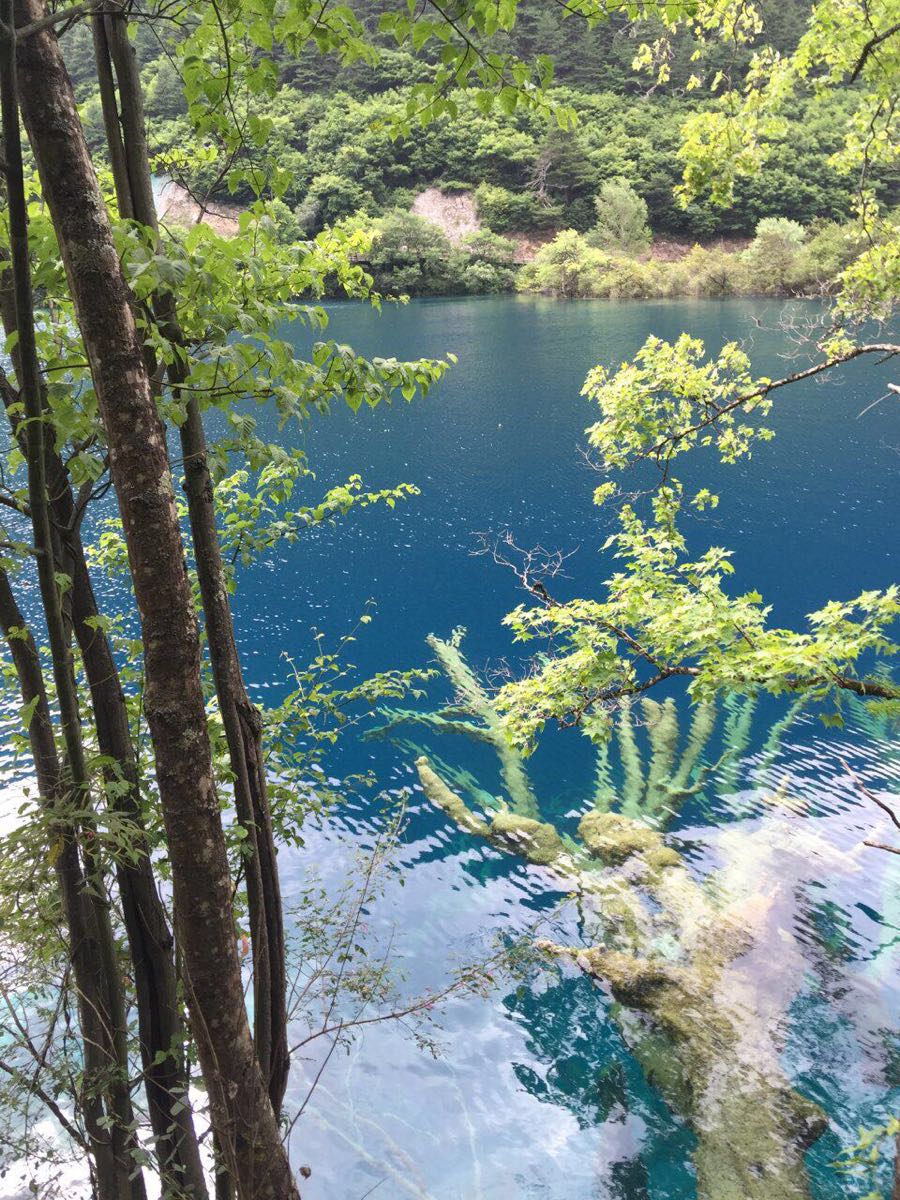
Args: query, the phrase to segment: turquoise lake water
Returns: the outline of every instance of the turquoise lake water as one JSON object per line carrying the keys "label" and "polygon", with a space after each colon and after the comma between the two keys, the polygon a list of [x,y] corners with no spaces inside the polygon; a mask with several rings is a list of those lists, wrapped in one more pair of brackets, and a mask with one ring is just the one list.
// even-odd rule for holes
{"label": "turquoise lake water", "polygon": [[[506,297],[416,302],[378,314],[360,305],[333,305],[331,335],[363,352],[407,358],[455,351],[461,361],[425,402],[314,419],[303,439],[321,491],[357,471],[372,488],[414,482],[422,493],[394,510],[374,509],[312,534],[244,575],[236,617],[258,698],[273,700],[284,685],[284,651],[306,662],[315,625],[332,644],[352,628],[369,598],[378,605],[351,654],[362,673],[427,663],[426,636],[464,627],[468,662],[486,672],[516,657],[501,617],[521,600],[513,575],[474,553],[478,533],[511,530],[520,544],[575,550],[558,593],[589,595],[613,569],[599,551],[613,520],[590,502],[597,480],[578,455],[593,409],[578,393],[589,367],[626,360],[651,332],[670,339],[686,328],[715,351],[725,339],[745,339],[758,374],[784,375],[794,342],[778,325],[781,306],[759,302],[563,303]],[[295,1161],[312,1166],[306,1200],[353,1200],[367,1195],[458,1200],[690,1199],[697,1194],[690,1163],[693,1136],[644,1079],[610,1015],[608,996],[576,971],[537,971],[484,997],[456,1000],[439,1016],[441,1055],[423,1053],[399,1025],[373,1026],[347,1050],[336,1050],[291,1140]],[[843,732],[826,729],[812,713],[797,714],[774,749],[763,749],[784,708],[761,701],[740,750],[676,816],[672,832],[700,874],[746,845],[768,847],[752,884],[770,903],[763,990],[776,997],[782,1065],[796,1088],[825,1107],[833,1125],[808,1156],[816,1200],[865,1195],[873,1184],[846,1180],[831,1165],[838,1150],[898,1106],[898,859],[858,845],[864,837],[890,838],[885,818],[862,801],[844,764],[874,789],[898,789],[900,757],[889,728],[854,709]],[[769,421],[778,436],[742,465],[724,468],[707,456],[679,472],[721,493],[720,508],[688,522],[692,547],[726,544],[736,551],[737,587],[761,590],[781,623],[797,622],[825,601],[884,586],[896,576],[899,422],[895,400],[861,411],[886,390],[887,368],[859,363],[833,380],[781,392]],[[441,984],[454,964],[484,954],[495,934],[526,929],[546,913],[557,941],[578,941],[579,926],[548,878],[464,835],[414,791],[396,875],[366,915],[364,937],[391,949],[405,975],[404,994]],[[384,800],[373,789],[307,832],[306,850],[281,853],[287,901],[296,900],[313,866],[324,883],[337,887],[357,851],[370,849],[384,823]],[[572,731],[549,734],[528,768],[546,813],[566,825],[590,804],[595,758],[584,739]],[[350,740],[328,772],[371,769],[389,795],[414,785],[412,746]],[[405,735],[494,793],[501,785],[489,751],[456,737],[436,742],[411,729]],[[322,1044],[296,1060],[290,1097],[301,1102],[329,1046]],[[714,764],[739,717],[726,710],[704,760]],[[674,691],[685,727],[691,714],[683,694]],[[433,698],[448,700],[447,685],[437,680]],[[815,310],[798,304],[791,313],[802,321]],[[615,753],[611,755],[614,782],[624,781]]]}
{"label": "turquoise lake water", "polygon": [[[578,452],[595,411],[578,393],[591,366],[627,360],[650,333],[669,339],[686,329],[715,352],[729,338],[745,340],[757,374],[781,375],[795,368],[793,336],[778,326],[783,306],[764,302],[565,303],[507,297],[416,302],[378,314],[359,304],[332,305],[330,334],[365,354],[408,358],[458,353],[459,363],[425,401],[316,418],[297,436],[319,478],[303,499],[315,497],[357,471],[372,489],[413,482],[422,492],[391,511],[381,505],[309,534],[241,574],[235,615],[249,681],[259,702],[274,703],[287,688],[286,653],[302,665],[314,654],[314,628],[332,649],[373,600],[373,621],[359,630],[350,657],[361,675],[428,664],[426,638],[466,627],[463,649],[471,666],[487,676],[520,660],[501,618],[523,599],[512,574],[475,551],[480,533],[513,532],[518,543],[575,551],[555,589],[560,596],[594,595],[614,565],[600,550],[614,517],[591,503],[597,479]],[[418,1047],[405,1023],[376,1024],[332,1054],[290,1139],[294,1162],[311,1166],[303,1200],[694,1200],[693,1135],[649,1084],[627,1046],[606,993],[574,969],[534,969],[481,995],[452,1000],[436,1017],[437,1056]],[[787,1078],[828,1112],[831,1128],[808,1155],[813,1200],[864,1197],[874,1181],[848,1180],[833,1167],[835,1156],[858,1132],[899,1110],[900,861],[861,845],[863,839],[891,840],[887,818],[860,796],[849,771],[876,792],[900,792],[900,751],[895,728],[851,704],[845,730],[827,729],[814,715],[762,700],[753,708],[725,705],[702,759],[711,772],[670,822],[672,838],[700,877],[721,866],[746,875],[748,894],[766,899],[757,981]],[[778,435],[747,462],[724,468],[707,455],[683,463],[680,476],[721,494],[719,508],[687,520],[692,549],[724,544],[735,550],[736,588],[760,590],[782,624],[797,623],[830,598],[846,599],[896,579],[900,414],[893,398],[860,413],[885,393],[889,368],[860,362],[833,378],[780,392],[768,422]],[[493,753],[460,737],[434,738],[408,727],[401,743],[348,736],[321,768],[327,777],[371,770],[377,782],[304,830],[305,847],[280,852],[286,904],[297,906],[314,877],[334,895],[376,843],[401,795],[410,797],[397,863],[356,932],[375,959],[389,949],[409,998],[444,984],[455,966],[489,954],[497,938],[541,927],[555,941],[577,944],[585,931],[552,877],[463,834],[423,798],[412,765],[419,747],[492,794],[502,787]],[[597,756],[577,731],[550,731],[527,768],[546,815],[572,831],[593,797]],[[322,1039],[295,1056],[287,1107],[302,1105],[331,1047]],[[609,764],[614,788],[627,786],[615,746]],[[692,714],[683,692],[672,690],[684,732]],[[451,698],[445,679],[431,685],[432,708]],[[816,309],[800,303],[788,315],[802,324]],[[646,734],[637,730],[647,769]]]}

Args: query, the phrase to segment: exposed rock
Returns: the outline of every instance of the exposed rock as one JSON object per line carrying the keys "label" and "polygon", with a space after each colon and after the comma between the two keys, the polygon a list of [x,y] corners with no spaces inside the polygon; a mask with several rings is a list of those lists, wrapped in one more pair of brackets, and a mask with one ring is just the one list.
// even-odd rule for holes
{"label": "exposed rock", "polygon": [[157,194],[157,207],[159,220],[171,225],[186,226],[202,223],[207,225],[220,235],[230,237],[238,233],[240,208],[235,205],[207,202],[202,205],[181,185],[170,178],[162,183]]}
{"label": "exposed rock", "polygon": [[414,215],[421,217],[442,229],[452,245],[459,245],[466,236],[481,231],[482,225],[478,218],[474,196],[467,192],[458,192],[446,193],[435,187],[425,189],[415,198],[411,210]]}

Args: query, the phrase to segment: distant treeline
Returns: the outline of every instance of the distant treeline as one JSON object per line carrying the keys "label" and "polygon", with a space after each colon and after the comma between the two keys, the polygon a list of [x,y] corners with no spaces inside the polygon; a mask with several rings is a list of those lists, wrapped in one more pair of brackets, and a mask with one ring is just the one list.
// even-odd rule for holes
{"label": "distant treeline", "polygon": [[[702,201],[681,209],[673,198],[681,173],[678,151],[683,121],[697,106],[697,93],[685,90],[691,72],[700,68],[690,60],[695,44],[682,32],[671,43],[668,86],[647,95],[648,80],[631,66],[638,44],[659,34],[649,23],[634,30],[622,19],[591,29],[577,16],[562,21],[547,5],[528,0],[507,48],[524,58],[547,53],[555,60],[558,102],[573,107],[579,119],[575,132],[563,132],[536,112],[487,110],[463,93],[457,121],[440,120],[411,137],[393,139],[389,128],[426,66],[407,52],[385,47],[379,68],[358,65],[339,71],[335,62],[310,53],[280,60],[281,85],[274,99],[261,99],[253,115],[272,119],[272,138],[290,183],[275,209],[285,238],[300,238],[359,215],[392,228],[419,192],[430,186],[475,193],[480,223],[493,234],[550,234],[567,229],[586,235],[595,227],[597,195],[609,181],[625,181],[646,205],[647,223],[654,236],[689,241],[754,236],[761,220],[783,217],[809,228],[851,220],[856,180],[840,175],[827,162],[837,149],[846,111],[856,103],[853,91],[814,104],[794,104],[761,174],[738,183],[734,204],[727,210]],[[163,171],[167,164],[191,187],[206,193],[221,175],[220,163],[185,151],[193,142],[177,71],[177,59],[147,32],[138,31],[138,48],[145,78],[151,149]],[[94,90],[89,33],[83,28],[66,37],[66,54],[81,95],[84,116],[98,146],[103,142],[99,102]],[[808,14],[808,3],[766,1],[766,41],[785,52],[794,46]],[[867,183],[888,203],[896,180],[874,170]],[[464,255],[470,280],[485,274],[483,245],[476,256]],[[511,286],[511,264],[492,261],[491,282]],[[354,5],[372,26],[380,13],[378,3]],[[443,273],[456,276],[453,252]],[[702,71],[710,73],[718,64],[705,60]],[[729,70],[741,70],[741,62],[729,61]]]}
{"label": "distant treeline", "polygon": [[758,224],[755,236],[746,247],[698,244],[674,261],[661,261],[650,256],[649,237],[623,237],[623,227],[609,220],[602,193],[598,198],[596,223],[587,234],[564,229],[539,249],[531,262],[517,265],[518,244],[488,230],[473,233],[454,247],[442,230],[423,218],[398,209],[376,219],[356,218],[352,223],[373,230],[375,240],[365,264],[379,291],[388,294],[431,295],[499,293],[515,290],[564,298],[634,299],[669,296],[724,297],[744,295],[823,295],[833,290],[838,277],[867,243],[857,223],[817,221],[807,228],[787,218],[765,218]]}

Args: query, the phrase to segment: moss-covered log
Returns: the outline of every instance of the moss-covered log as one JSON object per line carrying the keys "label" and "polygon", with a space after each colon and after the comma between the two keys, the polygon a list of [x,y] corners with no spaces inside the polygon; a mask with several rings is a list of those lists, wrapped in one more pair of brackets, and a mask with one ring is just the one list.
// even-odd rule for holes
{"label": "moss-covered log", "polygon": [[[801,1200],[810,1196],[803,1153],[825,1128],[821,1110],[794,1091],[781,1068],[777,1032],[790,1000],[762,978],[759,955],[766,956],[764,932],[771,898],[761,893],[760,879],[771,874],[771,837],[743,838],[729,869],[702,884],[693,877],[680,853],[666,841],[664,829],[686,800],[707,790],[732,792],[737,780],[736,764],[748,745],[755,701],[737,696],[725,702],[719,756],[703,763],[719,723],[715,705],[697,704],[683,738],[674,702],[646,699],[621,705],[612,742],[599,746],[593,805],[581,818],[574,839],[543,820],[521,756],[507,739],[501,716],[460,652],[461,630],[449,640],[428,639],[455,692],[453,704],[434,713],[387,712],[382,735],[407,722],[434,733],[460,733],[495,748],[508,798],[491,796],[466,774],[417,756],[416,765],[426,797],[464,831],[490,842],[496,849],[553,872],[576,899],[589,944],[579,948],[543,943],[545,952],[571,960],[613,993],[615,1018],[647,1076],[697,1133],[696,1167],[700,1200]],[[765,753],[771,760],[797,706],[770,732]],[[616,750],[622,775],[617,785],[610,751]]]}
{"label": "moss-covered log", "polygon": [[478,815],[440,778],[423,755],[416,764],[425,795],[463,829],[532,864],[552,869],[596,920],[599,934],[596,945],[572,948],[542,942],[545,952],[568,958],[607,987],[622,1007],[618,1020],[644,1071],[697,1133],[695,1160],[700,1200],[803,1200],[810,1195],[803,1153],[826,1128],[822,1112],[792,1088],[780,1065],[776,1026],[767,1003],[760,1003],[752,958],[756,904],[735,905],[726,890],[716,904],[712,891],[694,880],[681,857],[658,830],[624,814],[591,810],[580,820],[578,841],[562,837],[551,825],[504,810]]}
{"label": "moss-covered log", "polygon": [[384,723],[371,732],[375,736],[382,736],[403,723],[417,724],[437,733],[456,733],[490,745],[497,755],[503,784],[511,807],[518,815],[536,820],[540,815],[536,798],[527,775],[522,755],[511,743],[503,727],[502,721],[487,692],[467,663],[459,648],[464,630],[458,628],[448,641],[431,635],[427,640],[455,691],[455,703],[435,713],[392,709],[384,712]]}

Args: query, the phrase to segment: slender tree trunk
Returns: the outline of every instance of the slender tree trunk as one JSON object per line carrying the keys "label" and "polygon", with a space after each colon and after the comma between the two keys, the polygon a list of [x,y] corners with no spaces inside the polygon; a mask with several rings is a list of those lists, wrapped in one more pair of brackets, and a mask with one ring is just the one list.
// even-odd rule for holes
{"label": "slender tree trunk", "polygon": [[[230,757],[237,815],[248,834],[246,877],[253,958],[254,1014],[254,1044],[275,1113],[280,1113],[289,1069],[284,927],[276,851],[268,802],[261,719],[248,694],[240,662],[216,523],[213,491],[201,410],[194,396],[186,395],[186,418],[180,429],[190,523],[207,634],[208,649]],[[155,234],[159,233],[149,167],[141,83],[124,16],[106,13],[94,17],[94,25],[103,22],[103,41],[95,41],[96,54],[108,52],[118,87],[118,105],[114,91],[103,107],[105,125],[110,146],[120,134],[124,140],[125,169],[117,179],[118,205]],[[175,345],[184,344],[171,295],[156,298],[157,319]],[[169,381],[176,393],[184,382],[184,365],[178,360],[167,368]]]}
{"label": "slender tree trunk", "polygon": [[[138,774],[122,686],[108,639],[91,621],[99,613],[78,532],[72,536],[73,562],[72,610],[75,630],[91,695],[99,748],[103,755],[115,760],[128,791],[113,794],[111,808],[129,820],[133,829],[135,859],[116,863],[118,887],[134,972],[139,1037],[149,1113],[164,1196],[206,1200],[207,1190],[188,1094],[190,1080],[174,959],[174,945],[165,909],[159,895],[141,818]],[[71,504],[59,504],[60,517]],[[70,490],[63,497],[71,503]]]}
{"label": "slender tree trunk", "polygon": [[[199,641],[166,453],[165,433],[158,415],[125,282],[55,33],[44,28],[18,43],[21,106],[67,272],[109,446],[111,471],[122,517],[143,636],[146,683],[145,706],[155,753],[158,785],[172,868],[175,914],[193,1028],[210,1097],[213,1124],[224,1146],[241,1200],[294,1200],[299,1196],[255,1054],[246,1014],[231,906],[231,880],[214,779],[200,676]],[[17,25],[24,26],[46,14],[40,0],[16,0]]]}
{"label": "slender tree trunk", "polygon": [[[115,862],[118,889],[134,973],[139,1038],[149,1114],[164,1195],[206,1200],[207,1190],[191,1109],[187,1101],[189,1075],[184,1046],[185,1034],[178,995],[173,942],[164,905],[160,899],[144,831],[137,766],[120,675],[109,641],[98,619],[100,615],[80,535],[80,518],[69,477],[61,457],[52,446],[45,446],[47,488],[59,550],[57,568],[71,577],[70,606],[72,622],[91,696],[99,752],[117,764],[106,773],[108,781],[117,785],[110,795],[110,808],[132,823],[136,857]],[[7,337],[17,329],[9,266],[0,269],[0,317]],[[2,394],[12,432],[25,452],[25,430],[18,412],[19,395],[4,387]],[[11,353],[17,376],[21,376],[21,357],[16,347]]]}
{"label": "slender tree trunk", "polygon": [[[46,483],[42,389],[36,347],[24,184],[18,109],[13,0],[2,0],[2,18],[4,44],[0,90],[9,222],[12,281],[21,374],[20,383],[25,412],[28,490],[40,593],[48,631],[68,776],[64,790],[57,785],[57,794],[79,814],[90,804],[89,777],[81,735],[79,705],[55,568],[54,546]],[[80,887],[79,904],[68,915],[76,924],[75,936],[86,933],[92,959],[83,984],[92,993],[85,996],[82,1011],[88,1022],[84,1041],[106,1060],[89,1084],[106,1108],[107,1128],[97,1165],[98,1179],[106,1195],[124,1200],[146,1200],[143,1175],[135,1160],[136,1143],[129,1085],[126,1016],[115,942],[104,885],[93,851],[85,847],[85,861],[89,875],[89,890],[85,890],[74,832],[67,832],[62,845],[68,877],[63,894]],[[93,1113],[94,1139],[99,1151],[101,1141],[97,1126],[103,1119]],[[93,916],[93,930],[83,930],[80,920]],[[86,819],[80,814],[74,818],[80,824]]]}
{"label": "slender tree trunk", "polygon": [[[97,69],[98,87],[104,118],[110,164],[115,185],[120,218],[129,219],[135,217],[131,206],[122,130],[117,119],[115,85],[103,12],[97,11],[90,17]],[[111,122],[108,118],[109,113],[116,114]]]}
{"label": "slender tree trunk", "polygon": [[123,1180],[110,1132],[105,1128],[106,1116],[102,1088],[98,1082],[110,1071],[108,1030],[103,1015],[106,1010],[104,973],[95,911],[90,902],[79,853],[75,828],[65,814],[65,785],[57,753],[51,716],[38,651],[30,632],[23,638],[20,632],[28,627],[16,602],[6,573],[0,570],[0,622],[16,671],[23,703],[36,704],[27,730],[42,804],[52,822],[48,841],[68,929],[68,944],[76,990],[84,1060],[84,1086],[80,1095],[74,1098],[83,1115],[96,1175],[98,1200],[128,1200],[130,1193]]}
{"label": "slender tree trunk", "polygon": [[186,420],[180,431],[185,465],[185,485],[212,666],[232,767],[237,815],[247,832],[250,845],[246,874],[253,954],[256,1046],[275,1112],[280,1111],[288,1076],[285,950],[282,910],[275,844],[270,819],[259,713],[249,699],[240,665],[215,520],[213,492],[201,415],[195,400],[188,403]]}

